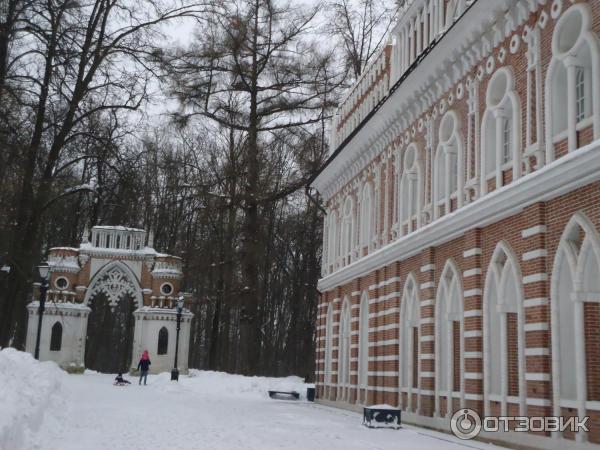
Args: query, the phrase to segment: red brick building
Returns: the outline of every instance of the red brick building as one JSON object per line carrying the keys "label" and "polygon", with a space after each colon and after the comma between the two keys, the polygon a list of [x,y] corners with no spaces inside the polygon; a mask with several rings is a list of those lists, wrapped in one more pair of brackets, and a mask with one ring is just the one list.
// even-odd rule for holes
{"label": "red brick building", "polygon": [[482,434],[505,443],[538,448],[589,448],[600,440],[600,0],[414,0],[406,2],[386,45],[343,100],[332,123],[332,157],[311,184],[326,200],[323,262],[317,330],[317,395],[320,401],[351,408],[364,404],[386,403],[402,407],[404,421],[448,431],[450,416],[459,408],[470,407],[485,415],[540,416],[590,416],[590,432]]}

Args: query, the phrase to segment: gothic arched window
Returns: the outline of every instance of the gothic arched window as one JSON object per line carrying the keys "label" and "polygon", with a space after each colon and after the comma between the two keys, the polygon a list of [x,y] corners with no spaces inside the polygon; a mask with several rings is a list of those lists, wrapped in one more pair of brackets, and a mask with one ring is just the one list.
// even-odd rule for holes
{"label": "gothic arched window", "polygon": [[158,343],[157,354],[159,355],[163,355],[167,354],[168,350],[168,331],[166,327],[162,327],[159,332],[158,337]]}
{"label": "gothic arched window", "polygon": [[51,332],[50,351],[60,351],[62,346],[62,338],[63,328],[60,322],[56,322],[53,326]]}

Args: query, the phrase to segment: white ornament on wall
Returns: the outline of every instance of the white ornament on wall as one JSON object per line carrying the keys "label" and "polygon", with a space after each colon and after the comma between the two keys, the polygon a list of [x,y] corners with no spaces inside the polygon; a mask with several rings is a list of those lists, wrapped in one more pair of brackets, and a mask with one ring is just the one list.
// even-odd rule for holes
{"label": "white ornament on wall", "polygon": [[129,275],[124,272],[122,268],[115,266],[104,273],[96,280],[91,288],[89,296],[90,299],[99,294],[105,294],[112,309],[115,307],[123,296],[127,294],[131,295],[137,301],[138,288],[137,287],[130,278]]}

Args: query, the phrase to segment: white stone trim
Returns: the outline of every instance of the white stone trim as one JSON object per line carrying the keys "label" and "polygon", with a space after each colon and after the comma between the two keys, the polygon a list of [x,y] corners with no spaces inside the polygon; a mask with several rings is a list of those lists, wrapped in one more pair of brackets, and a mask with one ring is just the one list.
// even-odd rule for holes
{"label": "white stone trim", "polygon": [[420,303],[421,307],[425,307],[434,306],[435,302],[434,299],[429,299],[425,300],[422,300]]}
{"label": "white stone trim", "polygon": [[395,282],[397,282],[401,281],[400,277],[396,276],[391,278],[390,278],[377,284],[371,285],[368,288],[368,290],[373,290],[384,287]]}
{"label": "white stone trim", "polygon": [[420,270],[422,274],[423,273],[436,270],[435,269],[435,264],[428,264],[421,266]]}
{"label": "white stone trim", "polygon": [[482,273],[482,272],[481,268],[472,268],[474,269],[469,269],[463,272],[463,278],[466,278],[474,276],[481,275]]}
{"label": "white stone trim", "polygon": [[548,331],[549,327],[548,323],[544,322],[541,322],[537,323],[526,323],[524,326],[524,330],[525,332],[534,331]]}
{"label": "white stone trim", "polygon": [[521,234],[522,238],[527,238],[538,234],[542,234],[547,232],[547,227],[544,225],[538,225],[522,230]]}
{"label": "white stone trim", "polygon": [[369,333],[374,333],[384,331],[391,330],[399,328],[399,324],[397,323],[393,323],[391,324],[378,326],[376,327],[370,327],[369,329]]}
{"label": "white stone trim", "polygon": [[466,310],[468,311],[464,311],[464,316],[465,318],[474,317],[482,317],[482,313],[483,314],[482,310]]}
{"label": "white stone trim", "polygon": [[399,359],[399,355],[387,355],[385,356],[372,356],[368,357],[368,361],[371,362],[393,361],[398,361]]}
{"label": "white stone trim", "polygon": [[467,359],[478,359],[483,358],[483,352],[475,351],[471,351],[469,352],[465,352],[464,354],[464,358]]}
{"label": "white stone trim", "polygon": [[468,258],[473,256],[477,256],[482,254],[482,249],[478,247],[475,247],[464,251],[463,254],[463,258]]}
{"label": "white stone trim", "polygon": [[548,407],[551,406],[551,401],[547,399],[537,398],[529,398],[529,396],[526,400],[526,404],[530,406]]}
{"label": "white stone trim", "polygon": [[467,338],[478,338],[482,337],[482,331],[480,330],[469,330],[464,332],[464,337]]}
{"label": "white stone trim", "polygon": [[530,373],[525,373],[525,377],[526,381],[550,381],[550,374],[546,373],[532,372],[528,372]]}
{"label": "white stone trim", "polygon": [[368,376],[391,376],[396,377],[398,376],[398,372],[396,371],[368,371]]}
{"label": "white stone trim", "polygon": [[523,277],[523,283],[524,285],[542,281],[547,281],[548,277],[547,273],[535,273],[537,274],[528,275]]}
{"label": "white stone trim", "polygon": [[395,345],[399,343],[399,339],[390,339],[386,340],[373,342],[369,342],[368,346],[371,347],[377,347],[391,345]]}
{"label": "white stone trim", "polygon": [[550,349],[545,347],[537,347],[535,348],[525,348],[525,356],[549,356],[550,354]]}
{"label": "white stone trim", "polygon": [[391,308],[385,309],[381,311],[369,314],[369,319],[376,318],[389,315],[392,314],[397,314],[401,311],[399,307],[393,307]]}
{"label": "white stone trim", "polygon": [[423,378],[435,378],[435,373],[433,372],[420,372],[420,377]]}
{"label": "white stone trim", "polygon": [[539,298],[524,299],[524,307],[527,308],[543,306],[547,306],[548,304],[548,299],[545,297],[537,297]]}
{"label": "white stone trim", "polygon": [[427,335],[423,336],[420,336],[420,341],[423,342],[430,342],[434,341],[435,337],[434,335]]}
{"label": "white stone trim", "polygon": [[474,288],[476,289],[471,289],[464,291],[463,295],[464,297],[465,298],[477,296],[481,296],[482,294],[482,290],[479,288]]}
{"label": "white stone trim", "polygon": [[482,380],[483,378],[483,373],[481,372],[466,372],[464,373],[464,377],[465,379],[476,380]]}
{"label": "white stone trim", "polygon": [[430,288],[434,288],[435,287],[435,283],[433,281],[429,281],[424,283],[423,282],[420,286],[421,291],[422,290]]}
{"label": "white stone trim", "polygon": [[542,249],[538,249],[530,251],[527,252],[523,254],[522,259],[524,261],[529,261],[537,258],[546,257],[547,255],[547,250],[543,248]]}

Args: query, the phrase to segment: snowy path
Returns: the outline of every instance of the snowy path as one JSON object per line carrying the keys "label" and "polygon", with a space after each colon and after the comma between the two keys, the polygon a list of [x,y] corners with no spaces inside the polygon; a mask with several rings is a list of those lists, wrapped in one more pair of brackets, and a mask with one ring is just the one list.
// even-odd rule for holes
{"label": "snowy path", "polygon": [[410,427],[399,430],[369,430],[361,425],[361,417],[357,414],[305,402],[279,401],[271,400],[263,393],[268,379],[251,379],[214,373],[197,372],[198,376],[192,378],[182,377],[179,383],[170,382],[167,375],[151,376],[147,387],[135,385],[122,388],[112,386],[112,376],[96,374],[69,375],[64,382],[65,406],[42,424],[36,435],[36,448],[40,450],[62,450],[209,449],[307,449],[311,450],[392,449],[428,450],[433,449],[464,450],[470,448],[493,448],[476,442],[462,442],[450,436]]}

